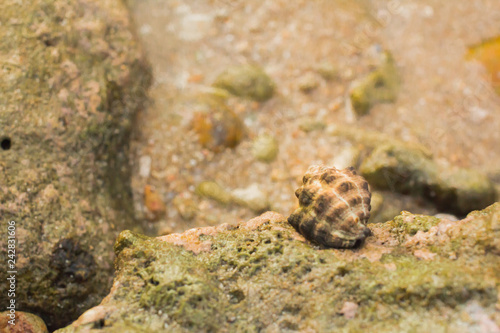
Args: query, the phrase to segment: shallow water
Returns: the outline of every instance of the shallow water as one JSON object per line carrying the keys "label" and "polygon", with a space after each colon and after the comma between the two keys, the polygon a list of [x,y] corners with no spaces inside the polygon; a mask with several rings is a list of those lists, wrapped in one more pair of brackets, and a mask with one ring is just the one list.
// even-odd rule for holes
{"label": "shallow water", "polygon": [[[201,198],[195,194],[195,186],[203,180],[213,180],[229,190],[256,185],[268,196],[272,209],[288,216],[297,204],[294,193],[305,170],[312,164],[322,163],[345,168],[356,156],[357,144],[329,134],[328,128],[347,125],[381,132],[402,140],[419,142],[429,148],[441,164],[473,168],[496,178],[500,172],[500,99],[493,90],[481,65],[465,59],[468,47],[499,34],[500,2],[496,0],[468,1],[303,1],[278,1],[140,0],[131,5],[138,32],[153,68],[155,80],[150,93],[151,105],[139,115],[132,145],[132,161],[134,166],[133,187],[138,218],[145,219],[143,197],[144,185],[153,185],[167,207],[165,216],[155,223],[146,222],[151,233],[169,233],[194,227],[247,220],[257,214],[245,207],[224,206],[212,200]],[[278,93],[270,100],[261,104],[233,97],[227,102],[247,126],[247,136],[240,145],[217,154],[202,148],[189,124],[193,116],[192,100],[196,94],[207,90],[218,74],[232,64],[254,63],[263,67],[276,83]],[[359,117],[354,114],[348,100],[349,87],[371,70],[382,50],[392,52],[401,78],[401,85],[396,102],[375,105],[366,116]],[[269,164],[256,161],[251,154],[251,139],[262,133],[274,135],[279,142],[279,156]],[[334,80],[325,80],[314,69],[325,62],[337,69]],[[414,211],[437,213],[418,201],[404,198],[404,208]],[[196,215],[190,219],[182,218],[174,204],[175,199],[191,207]],[[301,124],[312,120],[325,124],[328,129],[306,132],[300,129]],[[309,76],[319,85],[310,93],[300,91],[300,82]]]}

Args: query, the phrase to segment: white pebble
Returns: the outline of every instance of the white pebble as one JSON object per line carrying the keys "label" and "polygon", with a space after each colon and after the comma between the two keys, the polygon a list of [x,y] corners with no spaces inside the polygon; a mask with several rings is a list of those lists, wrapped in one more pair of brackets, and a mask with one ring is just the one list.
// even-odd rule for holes
{"label": "white pebble", "polygon": [[145,156],[141,156],[139,160],[139,175],[144,178],[145,178],[149,177],[151,170],[151,164],[152,160],[150,156],[148,155],[143,155]]}

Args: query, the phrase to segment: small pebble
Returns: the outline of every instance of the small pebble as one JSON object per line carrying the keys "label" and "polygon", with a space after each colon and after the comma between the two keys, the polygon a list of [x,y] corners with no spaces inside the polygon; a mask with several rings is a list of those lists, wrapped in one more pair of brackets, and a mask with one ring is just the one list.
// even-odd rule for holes
{"label": "small pebble", "polygon": [[235,203],[245,206],[249,208],[254,212],[259,214],[269,209],[270,205],[267,197],[265,193],[260,189],[258,185],[255,183],[246,188],[233,190],[232,193],[233,199]]}
{"label": "small pebble", "polygon": [[304,93],[309,93],[316,89],[319,85],[319,82],[315,74],[311,72],[309,72],[301,76],[298,80],[298,86],[300,90]]}
{"label": "small pebble", "polygon": [[264,134],[259,136],[253,141],[252,151],[253,155],[257,160],[268,163],[274,160],[278,154],[279,150],[279,146],[277,140],[271,135]]}
{"label": "small pebble", "polygon": [[212,199],[222,204],[226,205],[231,203],[232,199],[231,194],[218,184],[213,181],[202,181],[196,188],[195,192],[199,195],[207,198]]}
{"label": "small pebble", "polygon": [[328,81],[332,80],[338,77],[339,77],[339,75],[338,71],[334,65],[332,63],[328,62],[323,62],[315,66],[315,71],[324,79]]}
{"label": "small pebble", "polygon": [[309,117],[306,117],[299,119],[299,128],[306,133],[318,130],[322,130],[326,128],[326,123],[320,120],[317,120],[313,118]]}
{"label": "small pebble", "polygon": [[263,102],[269,99],[273,96],[275,89],[275,84],[267,74],[260,67],[252,65],[231,66],[216,78],[213,86],[221,89],[225,89],[233,95],[260,102]]}
{"label": "small pebble", "polygon": [[150,177],[149,176],[151,171],[151,167],[152,159],[151,157],[147,155],[144,155],[140,157],[139,162],[139,175],[144,178]]}

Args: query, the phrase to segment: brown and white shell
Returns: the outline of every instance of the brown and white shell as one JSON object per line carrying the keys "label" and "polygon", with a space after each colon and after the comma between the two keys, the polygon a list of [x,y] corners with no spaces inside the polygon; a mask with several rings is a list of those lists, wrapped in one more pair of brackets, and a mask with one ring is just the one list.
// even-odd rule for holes
{"label": "brown and white shell", "polygon": [[359,246],[371,233],[366,224],[370,216],[370,207],[371,193],[367,181],[361,176],[357,174],[353,167],[340,170],[333,167],[314,165],[309,168],[303,178],[303,185],[296,190],[295,194],[299,200],[300,207],[288,217],[288,221],[294,228],[308,239],[327,247],[340,248],[350,248]]}

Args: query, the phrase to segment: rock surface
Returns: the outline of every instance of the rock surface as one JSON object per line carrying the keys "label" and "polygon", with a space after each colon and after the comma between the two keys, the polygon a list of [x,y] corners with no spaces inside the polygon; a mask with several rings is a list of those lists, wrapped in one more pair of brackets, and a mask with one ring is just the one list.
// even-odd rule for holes
{"label": "rock surface", "polygon": [[463,215],[473,210],[483,208],[495,202],[496,196],[494,184],[485,175],[473,170],[462,168],[444,168],[439,165],[419,148],[402,145],[396,142],[378,145],[363,162],[360,167],[360,171],[373,187],[426,198],[432,201],[441,210]]}
{"label": "rock surface", "polygon": [[225,225],[190,230],[153,239],[124,230],[116,243],[116,275],[112,290],[100,305],[84,313],[75,323],[57,332],[86,332],[98,327],[100,332],[175,332],[180,331],[207,332],[264,332],[295,331],[312,332],[369,330],[378,332],[437,331],[472,332],[498,329],[500,325],[499,297],[500,271],[500,204],[496,203],[482,211],[474,211],[464,220],[454,221],[404,212],[391,222],[368,225],[373,233],[359,250],[320,249],[310,244],[288,224],[283,216],[271,211],[238,226]]}
{"label": "rock surface", "polygon": [[[149,70],[141,51],[130,29],[128,10],[117,0],[95,1],[38,0],[25,2],[7,0],[0,5],[0,63],[2,67],[0,83],[0,136],[2,143],[0,154],[0,214],[3,224],[15,220],[16,230],[17,309],[31,312],[42,317],[51,330],[66,325],[87,309],[97,304],[109,290],[113,268],[113,243],[120,229],[132,228],[127,143],[132,118],[142,103],[150,80]],[[0,235],[0,257],[7,258],[7,228],[2,228]],[[0,283],[0,304],[7,304],[7,283]],[[5,281],[7,269],[2,269],[0,280]]]}

